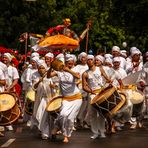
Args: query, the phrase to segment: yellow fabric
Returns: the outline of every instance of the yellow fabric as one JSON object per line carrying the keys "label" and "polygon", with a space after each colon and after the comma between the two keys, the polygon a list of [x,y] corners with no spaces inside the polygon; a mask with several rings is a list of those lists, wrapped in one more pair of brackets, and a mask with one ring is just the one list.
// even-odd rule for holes
{"label": "yellow fabric", "polygon": [[48,47],[58,48],[62,47],[65,48],[63,47],[67,48],[69,47],[70,48],[74,48],[78,47],[79,43],[78,41],[72,38],[70,38],[66,36],[59,34],[60,35],[56,35],[47,37],[39,43],[39,46]]}
{"label": "yellow fabric", "polygon": [[71,101],[79,99],[82,99],[82,95],[83,94],[80,93],[70,96],[63,97],[63,100]]}
{"label": "yellow fabric", "polygon": [[118,87],[119,90],[126,89],[136,90],[137,89],[136,85],[124,85],[124,87],[123,85],[121,89],[119,88]]}
{"label": "yellow fabric", "polygon": [[93,91],[95,93],[99,93],[105,88],[101,87],[100,89],[97,89]]}

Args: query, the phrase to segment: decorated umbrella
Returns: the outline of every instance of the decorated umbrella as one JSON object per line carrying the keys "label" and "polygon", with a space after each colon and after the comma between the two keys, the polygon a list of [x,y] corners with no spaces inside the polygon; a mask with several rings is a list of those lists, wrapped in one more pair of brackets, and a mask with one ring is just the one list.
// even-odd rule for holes
{"label": "decorated umbrella", "polygon": [[52,36],[49,37],[46,37],[44,40],[40,41],[38,45],[41,47],[48,47],[50,49],[56,49],[58,48],[63,49],[67,49],[71,50],[72,48],[72,50],[78,48],[79,44],[79,41],[72,38],[70,38],[64,35],[60,34]]}

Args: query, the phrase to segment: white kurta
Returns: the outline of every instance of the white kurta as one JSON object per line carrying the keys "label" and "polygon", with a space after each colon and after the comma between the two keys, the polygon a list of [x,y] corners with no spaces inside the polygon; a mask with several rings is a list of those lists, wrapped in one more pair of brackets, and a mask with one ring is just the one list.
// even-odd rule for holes
{"label": "white kurta", "polygon": [[81,64],[76,65],[73,69],[74,71],[80,74],[80,83],[78,84],[78,88],[79,88],[82,95],[82,104],[79,112],[77,117],[82,125],[83,125],[85,118],[86,120],[88,109],[88,102],[89,104],[88,96],[87,92],[84,91],[82,87],[82,75],[87,69],[88,71],[88,65],[87,64],[83,65]]}
{"label": "white kurta", "polygon": [[[103,116],[99,114],[99,112],[91,105],[89,105],[89,116],[91,128],[91,130],[94,134],[98,134],[99,136],[99,132],[104,133],[105,131],[105,120]],[[101,71],[100,71],[99,67],[96,67],[95,71],[89,71],[91,70],[86,71],[88,75],[88,82],[89,86],[92,90],[96,90],[101,88],[102,86],[103,88],[103,79],[101,75]],[[90,97],[91,101],[95,96],[94,94],[91,94]]]}
{"label": "white kurta", "polygon": [[[51,79],[49,79],[45,77],[43,80],[38,86],[36,90],[36,94],[35,98],[36,98],[34,103],[34,107],[32,121],[33,123],[32,124],[37,126],[38,128],[42,133],[43,134],[47,134],[45,135],[49,136],[51,131],[49,131],[49,115],[47,111],[46,110],[47,104],[52,98],[52,91],[49,85],[52,83]],[[37,80],[35,81],[38,81],[38,77]]]}
{"label": "white kurta", "polygon": [[120,68],[116,70],[114,68],[115,73],[114,78],[114,80],[112,84],[114,85],[112,86],[119,86],[119,84],[118,80],[121,79],[121,80],[125,78],[127,75],[126,71],[124,69]]}
{"label": "white kurta", "polygon": [[122,57],[118,57],[120,58],[120,67],[124,69],[126,68],[126,59]]}
{"label": "white kurta", "polygon": [[[4,73],[0,68],[0,80],[6,80]],[[4,86],[0,85],[0,92],[4,92],[5,88]]]}
{"label": "white kurta", "polygon": [[[30,67],[27,68],[24,72],[21,78],[21,80],[23,83],[23,88],[25,91],[25,102],[26,104],[27,100],[26,96],[27,92],[31,90],[33,85],[33,81],[37,80],[40,76],[37,69],[33,69],[31,65]],[[23,117],[24,121],[29,121],[31,117],[30,115],[25,112],[24,111],[24,116]]]}
{"label": "white kurta", "polygon": [[[82,99],[79,99],[70,101],[64,100],[62,101],[62,105],[59,116],[58,117],[56,120],[55,125],[56,128],[61,129],[61,132],[62,130],[64,136],[70,137],[72,133],[74,124],[74,120],[76,117],[80,109],[82,103]],[[80,91],[76,85],[74,76],[71,74],[67,72],[57,72],[58,77],[60,81],[59,83],[60,85],[61,93],[64,97],[67,96],[72,96],[76,94],[80,93]]]}
{"label": "white kurta", "polygon": [[17,69],[14,67],[10,65],[8,66],[8,70],[7,74],[9,74],[5,77],[7,77],[6,82],[9,87],[15,79],[19,79],[19,75]]}
{"label": "white kurta", "polygon": [[147,99],[148,97],[148,63],[147,61],[144,65],[142,70],[137,81],[138,82],[143,81],[145,85],[144,92],[144,93]]}
{"label": "white kurta", "polygon": [[143,64],[143,62],[140,62],[139,66],[137,67],[132,66],[135,64],[131,61],[128,61],[126,64],[126,71],[128,75],[136,72],[142,70]]}

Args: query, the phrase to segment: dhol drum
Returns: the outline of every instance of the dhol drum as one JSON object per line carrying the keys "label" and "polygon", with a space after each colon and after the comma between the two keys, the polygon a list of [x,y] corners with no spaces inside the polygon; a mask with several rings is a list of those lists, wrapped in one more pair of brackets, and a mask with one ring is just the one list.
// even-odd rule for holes
{"label": "dhol drum", "polygon": [[145,97],[143,93],[139,90],[138,90],[136,86],[134,87],[130,87],[133,85],[128,85],[130,86],[123,87],[122,92],[124,92],[126,95],[128,100],[129,99],[133,105],[133,111],[132,116],[139,116],[141,114],[144,100]]}
{"label": "dhol drum", "polygon": [[54,70],[59,71],[63,70],[64,66],[64,63],[61,61],[57,59],[55,59],[55,60],[51,62],[51,66]]}
{"label": "dhol drum", "polygon": [[2,92],[4,93],[0,93],[0,124],[1,126],[5,126],[9,125],[13,123],[19,118],[20,114],[21,113],[19,108],[17,104],[16,105],[16,100],[14,95],[7,92]]}
{"label": "dhol drum", "polygon": [[124,96],[123,98],[117,91],[115,87],[111,86],[108,87],[104,89],[92,99],[91,104],[93,106],[104,116],[112,118],[120,108],[124,105],[126,100]]}
{"label": "dhol drum", "polygon": [[46,110],[49,112],[50,112],[50,113],[53,117],[57,117],[57,113],[58,114],[62,104],[62,96],[58,96],[54,98],[47,104]]}
{"label": "dhol drum", "polygon": [[33,113],[33,110],[35,98],[35,91],[32,89],[31,89],[27,92],[26,97],[25,108],[25,112],[30,115],[34,114]]}

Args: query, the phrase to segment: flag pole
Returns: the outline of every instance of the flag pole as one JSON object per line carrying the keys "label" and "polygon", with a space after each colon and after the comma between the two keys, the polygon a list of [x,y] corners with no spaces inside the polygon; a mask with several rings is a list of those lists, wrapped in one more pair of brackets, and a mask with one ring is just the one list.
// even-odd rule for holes
{"label": "flag pole", "polygon": [[86,38],[86,45],[85,52],[88,53],[88,33],[87,31]]}
{"label": "flag pole", "polygon": [[25,63],[27,59],[27,52],[28,40],[28,33],[26,31],[25,38]]}

